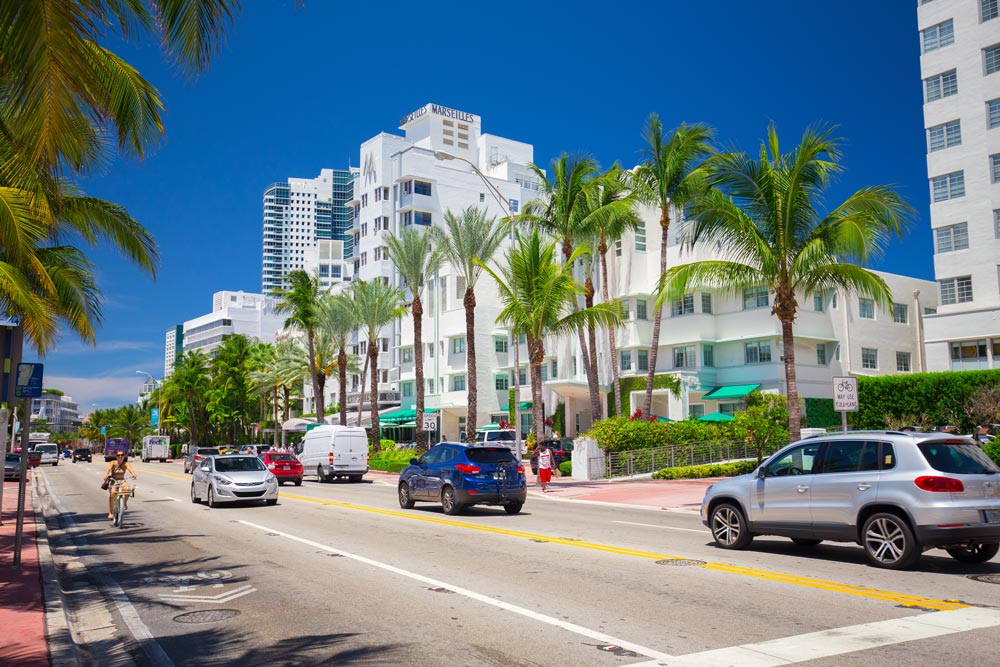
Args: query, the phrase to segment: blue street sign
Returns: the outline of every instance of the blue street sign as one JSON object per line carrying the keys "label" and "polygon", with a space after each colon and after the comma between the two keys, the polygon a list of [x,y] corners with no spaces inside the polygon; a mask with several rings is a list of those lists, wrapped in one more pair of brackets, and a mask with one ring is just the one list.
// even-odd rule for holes
{"label": "blue street sign", "polygon": [[21,398],[39,398],[42,394],[43,364],[35,363],[20,363],[17,367],[17,372],[15,386],[15,396]]}
{"label": "blue street sign", "polygon": [[153,407],[150,412],[151,414],[151,425],[154,427],[158,426],[159,418],[159,408]]}
{"label": "blue street sign", "polygon": [[103,437],[104,436],[107,434],[107,426],[103,426],[103,424],[100,428],[100,433]]}

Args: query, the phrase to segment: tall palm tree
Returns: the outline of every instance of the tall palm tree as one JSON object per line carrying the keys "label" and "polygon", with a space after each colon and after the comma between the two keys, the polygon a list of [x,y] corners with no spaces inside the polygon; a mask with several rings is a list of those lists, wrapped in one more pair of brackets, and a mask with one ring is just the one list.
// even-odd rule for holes
{"label": "tall palm tree", "polygon": [[483,264],[497,252],[507,233],[508,227],[506,223],[498,223],[495,217],[488,217],[485,211],[475,207],[468,207],[458,217],[449,210],[444,214],[445,226],[433,228],[445,256],[457,276],[464,280],[465,288],[463,299],[466,321],[466,349],[468,378],[466,430],[468,441],[474,441],[478,420],[478,394],[477,357],[475,341],[475,315],[476,301],[475,288],[483,269]]}
{"label": "tall palm tree", "polygon": [[413,318],[416,395],[415,441],[422,448],[424,443],[423,419],[424,413],[424,381],[422,328],[423,308],[420,293],[426,277],[433,274],[441,265],[443,258],[440,246],[436,245],[433,234],[412,228],[406,228],[400,232],[399,236],[387,235],[385,239],[387,254],[395,265],[411,295],[411,313]]}
{"label": "tall palm tree", "polygon": [[373,451],[379,451],[380,435],[378,392],[378,374],[379,334],[382,328],[399,318],[405,313],[406,307],[400,304],[406,299],[404,293],[398,288],[377,279],[372,281],[354,280],[350,286],[351,304],[354,318],[364,330],[368,341],[367,348],[368,366],[371,376],[370,408],[371,412],[371,446]]}
{"label": "tall palm tree", "polygon": [[320,300],[318,317],[319,327],[329,335],[332,344],[337,351],[336,368],[338,372],[339,412],[341,425],[347,425],[347,376],[349,361],[347,351],[350,335],[356,327],[347,291],[338,294],[326,296]]}
{"label": "tall palm tree", "polygon": [[503,308],[497,320],[526,335],[531,376],[533,428],[536,440],[541,440],[544,430],[542,403],[541,369],[545,354],[544,341],[546,335],[570,334],[593,322],[602,326],[618,326],[621,321],[620,305],[614,302],[602,303],[589,308],[578,309],[578,300],[584,288],[572,275],[571,265],[588,251],[583,247],[572,252],[568,262],[561,263],[556,262],[558,242],[546,243],[539,230],[535,229],[526,236],[517,235],[502,264],[493,269],[480,262],[496,283]]}
{"label": "tall palm tree", "polygon": [[317,422],[322,422],[324,417],[324,397],[320,388],[315,360],[315,333],[318,315],[318,304],[321,294],[321,288],[318,276],[300,269],[289,272],[286,276],[287,287],[283,286],[274,289],[273,294],[278,300],[275,310],[280,314],[289,314],[283,325],[287,328],[295,327],[305,332],[307,339],[307,347],[309,362],[309,372],[315,401]]}
{"label": "tall palm tree", "polygon": [[903,236],[913,209],[889,186],[867,186],[855,192],[837,206],[824,212],[819,209],[832,176],[843,170],[838,140],[831,138],[831,129],[807,128],[799,144],[790,153],[781,154],[777,131],[772,123],[756,160],[745,153],[720,154],[711,160],[711,182],[714,187],[695,207],[685,241],[691,246],[699,242],[721,244],[723,259],[697,262],[673,267],[662,275],[658,305],[693,288],[719,289],[732,292],[764,285],[774,292],[772,312],[781,323],[789,415],[789,433],[793,442],[801,435],[796,375],[793,325],[798,307],[796,295],[839,289],[869,298],[885,308],[891,307],[892,295],[882,277],[859,266],[882,254],[892,236]]}
{"label": "tall palm tree", "polygon": [[[705,190],[706,160],[713,152],[713,132],[711,128],[700,123],[689,125],[682,123],[665,138],[659,116],[654,113],[649,115],[644,131],[646,161],[635,169],[634,176],[630,181],[636,199],[657,209],[660,214],[660,276],[667,270],[667,247],[670,229],[670,208],[680,211],[698,202]],[[656,359],[660,346],[660,328],[663,317],[663,301],[658,299],[653,314],[653,338],[649,352],[649,371],[646,377],[646,398],[643,404],[643,414],[653,415],[653,379],[656,374]]]}
{"label": "tall palm tree", "polygon": [[201,438],[207,430],[205,391],[209,388],[209,378],[205,356],[197,349],[184,354],[175,366],[174,372],[168,380],[164,382],[164,393],[169,403],[184,403],[188,418],[187,428],[191,436],[191,444],[207,444]]}

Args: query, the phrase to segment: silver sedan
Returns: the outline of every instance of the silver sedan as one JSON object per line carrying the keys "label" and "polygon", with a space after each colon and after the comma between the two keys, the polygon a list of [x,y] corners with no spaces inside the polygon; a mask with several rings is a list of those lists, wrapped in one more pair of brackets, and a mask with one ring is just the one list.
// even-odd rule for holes
{"label": "silver sedan", "polygon": [[204,499],[210,507],[216,507],[218,504],[250,500],[263,500],[269,505],[276,505],[278,497],[278,483],[276,478],[257,457],[242,455],[207,456],[193,472],[191,491],[191,499],[193,503],[199,503]]}

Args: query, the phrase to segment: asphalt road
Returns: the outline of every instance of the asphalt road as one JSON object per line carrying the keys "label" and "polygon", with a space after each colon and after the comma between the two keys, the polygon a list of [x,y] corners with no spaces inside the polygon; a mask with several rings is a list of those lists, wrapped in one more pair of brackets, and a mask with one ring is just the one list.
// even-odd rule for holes
{"label": "asphalt road", "polygon": [[874,665],[996,664],[1000,652],[1000,562],[974,566],[960,564],[941,552],[929,552],[913,572],[889,572],[868,567],[859,546],[834,544],[802,549],[787,540],[758,538],[750,551],[732,552],[715,548],[696,514],[561,503],[532,493],[521,515],[508,516],[501,508],[473,509],[451,518],[431,504],[400,511],[393,486],[382,482],[320,484],[308,478],[301,487],[283,486],[278,506],[244,505],[212,509],[189,501],[190,478],[177,464],[134,464],[141,477],[122,530],[106,520],[107,495],[98,488],[105,464],[95,461],[39,470],[52,543],[78,642],[95,664],[194,665],[545,665]]}

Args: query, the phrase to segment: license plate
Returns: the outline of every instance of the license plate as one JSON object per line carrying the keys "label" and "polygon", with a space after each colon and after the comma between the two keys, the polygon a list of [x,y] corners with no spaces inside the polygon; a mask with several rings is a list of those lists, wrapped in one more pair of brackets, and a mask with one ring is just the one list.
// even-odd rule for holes
{"label": "license plate", "polygon": [[1000,510],[984,510],[984,519],[986,523],[993,524],[1000,524]]}

